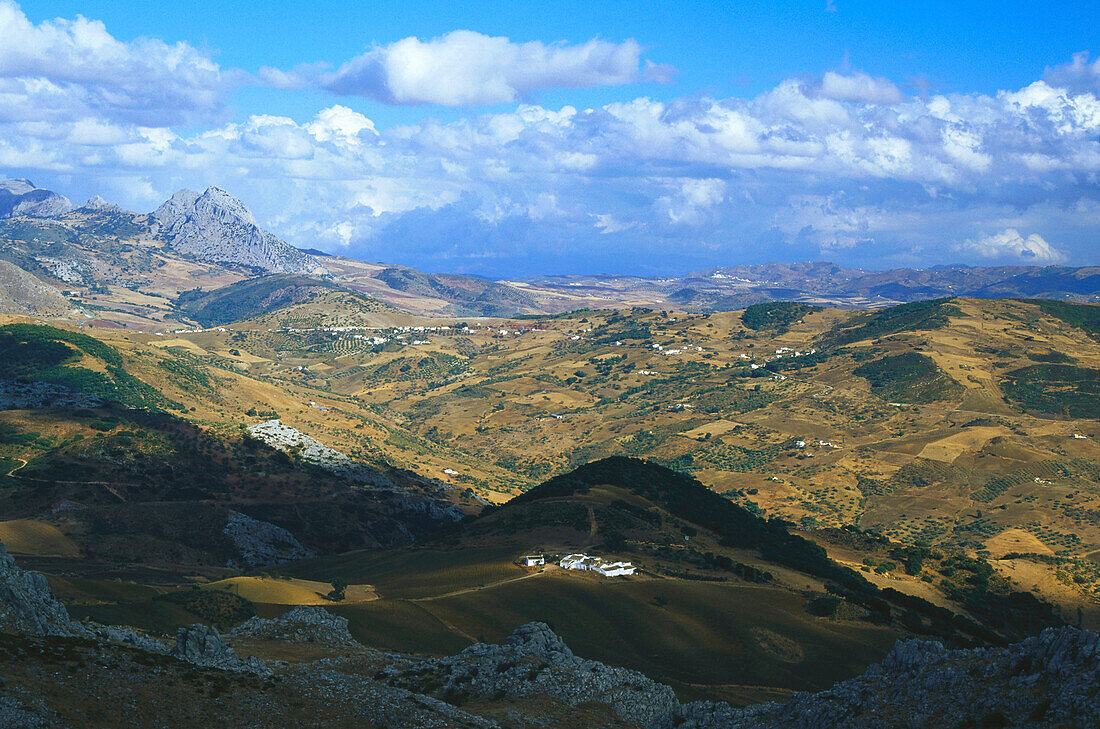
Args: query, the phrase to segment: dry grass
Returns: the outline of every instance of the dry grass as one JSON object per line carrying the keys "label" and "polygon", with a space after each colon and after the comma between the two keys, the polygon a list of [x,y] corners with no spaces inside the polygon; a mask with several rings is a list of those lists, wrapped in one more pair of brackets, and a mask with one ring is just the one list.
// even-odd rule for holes
{"label": "dry grass", "polygon": [[78,545],[55,526],[40,521],[20,519],[0,522],[0,539],[4,544],[8,552],[17,555],[31,555],[39,557],[56,557],[77,558],[81,554]]}

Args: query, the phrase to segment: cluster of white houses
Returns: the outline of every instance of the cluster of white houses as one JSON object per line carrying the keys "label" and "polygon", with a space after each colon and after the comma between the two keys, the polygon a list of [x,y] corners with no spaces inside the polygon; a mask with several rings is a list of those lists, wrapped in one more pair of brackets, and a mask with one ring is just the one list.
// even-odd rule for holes
{"label": "cluster of white houses", "polygon": [[[566,555],[559,562],[560,567],[569,570],[584,570],[593,571],[608,577],[631,575],[635,574],[637,568],[630,563],[621,561],[608,562],[600,558],[581,553]],[[542,566],[546,564],[546,557],[542,555],[528,555],[523,557],[521,561],[524,566]]]}
{"label": "cluster of white houses", "polygon": [[581,553],[566,555],[560,560],[559,565],[564,569],[593,571],[608,577],[631,575],[635,574],[636,569],[631,563],[619,561],[613,562],[607,562],[600,558],[591,556]]}

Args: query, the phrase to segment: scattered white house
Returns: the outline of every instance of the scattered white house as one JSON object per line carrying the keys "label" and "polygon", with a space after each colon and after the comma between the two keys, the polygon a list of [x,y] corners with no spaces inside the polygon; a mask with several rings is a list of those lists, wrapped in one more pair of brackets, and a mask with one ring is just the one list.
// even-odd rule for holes
{"label": "scattered white house", "polygon": [[631,563],[619,561],[613,562],[606,562],[600,558],[587,555],[583,553],[566,555],[559,563],[563,569],[593,571],[608,577],[631,575],[635,574],[636,569]]}
{"label": "scattered white house", "polygon": [[545,565],[545,557],[541,555],[527,555],[522,558],[522,562],[524,565],[529,567],[534,566],[540,566]]}
{"label": "scattered white house", "polygon": [[619,561],[618,562],[604,563],[597,565],[594,569],[605,576],[609,577],[631,575],[635,573],[636,569],[631,563]]}

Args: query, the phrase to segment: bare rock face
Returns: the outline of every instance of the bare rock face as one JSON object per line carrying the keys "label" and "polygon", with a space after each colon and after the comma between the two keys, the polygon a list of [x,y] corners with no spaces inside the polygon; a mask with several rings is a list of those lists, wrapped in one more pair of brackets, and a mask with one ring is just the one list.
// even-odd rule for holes
{"label": "bare rock face", "polygon": [[255,519],[239,512],[230,510],[223,532],[231,539],[246,564],[251,567],[273,565],[314,556],[313,552],[303,547],[293,534],[287,530],[270,523]]}
{"label": "bare rock face", "polygon": [[0,626],[22,633],[41,636],[69,636],[86,635],[87,631],[81,624],[72,622],[65,606],[55,599],[44,576],[36,572],[26,571],[16,565],[14,558],[8,554],[5,547],[0,542]]}
{"label": "bare rock face", "polygon": [[321,607],[303,605],[294,608],[275,619],[265,619],[254,616],[231,631],[230,636],[283,641],[294,644],[318,644],[339,647],[360,645],[349,633],[347,618],[335,615]]}
{"label": "bare rock face", "polygon": [[178,628],[176,645],[168,654],[178,659],[200,666],[227,671],[268,676],[273,673],[261,660],[254,658],[243,660],[239,658],[231,647],[225,644],[215,628],[199,624],[194,624],[189,627]]}
{"label": "bare rock face", "polygon": [[73,205],[67,198],[51,191],[35,187],[33,183],[25,179],[0,180],[0,219],[18,216],[53,217],[63,215],[73,210]]}
{"label": "bare rock face", "polygon": [[632,670],[611,667],[601,663],[577,657],[545,623],[533,622],[520,627],[502,645],[474,644],[454,657],[426,660],[410,666],[392,668],[382,672],[392,685],[451,701],[469,698],[485,699],[545,695],[572,705],[593,701],[607,704],[623,720],[647,727],[657,725],[675,712],[679,705],[672,689]]}
{"label": "bare rock face", "polygon": [[861,675],[815,694],[799,693],[784,705],[764,704],[737,710],[726,704],[702,702],[685,705],[662,726],[683,729],[830,729],[841,726],[859,729],[894,727],[909,729],[938,729],[942,727],[997,727],[1001,729],[1043,729],[1100,727],[1100,634],[1066,627],[1046,629],[1040,635],[1004,648],[948,650],[938,643],[915,640],[900,642],[884,660]]}
{"label": "bare rock face", "polygon": [[201,194],[188,190],[180,190],[150,215],[158,234],[174,249],[208,262],[237,264],[272,273],[327,275],[328,271],[313,258],[259,227],[252,214],[239,199],[218,187],[211,187]]}
{"label": "bare rock face", "polygon": [[117,205],[107,202],[102,196],[96,195],[88,200],[83,207],[85,209],[100,212],[120,212],[121,208]]}
{"label": "bare rock face", "polygon": [[[345,454],[332,448],[301,432],[276,420],[272,420],[249,426],[249,434],[263,441],[271,447],[284,452],[288,452],[293,449],[301,460],[350,481],[381,488],[394,488],[392,481],[376,469],[354,460]],[[460,513],[456,518],[462,518]]]}

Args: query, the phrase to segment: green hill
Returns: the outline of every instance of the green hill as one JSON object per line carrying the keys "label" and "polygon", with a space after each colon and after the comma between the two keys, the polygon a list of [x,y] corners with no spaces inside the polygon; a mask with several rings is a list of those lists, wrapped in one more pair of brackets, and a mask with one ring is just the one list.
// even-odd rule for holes
{"label": "green hill", "polygon": [[10,324],[0,327],[0,361],[5,365],[0,371],[0,378],[28,383],[43,382],[59,385],[99,398],[107,402],[129,407],[155,409],[169,407],[177,409],[181,406],[167,399],[158,391],[125,370],[121,355],[112,347],[88,335],[44,325]]}

